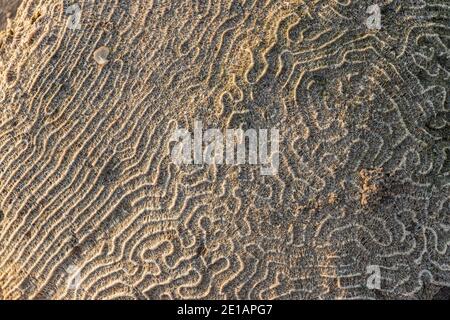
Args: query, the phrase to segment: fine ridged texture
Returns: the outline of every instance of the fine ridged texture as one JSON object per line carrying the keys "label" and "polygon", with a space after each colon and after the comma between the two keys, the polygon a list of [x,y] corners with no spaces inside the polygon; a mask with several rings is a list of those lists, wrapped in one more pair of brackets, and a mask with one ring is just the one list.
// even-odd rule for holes
{"label": "fine ridged texture", "polygon": [[[448,1],[381,0],[381,30],[366,27],[368,1],[146,0],[78,0],[81,11],[80,28],[71,28],[67,8],[77,2],[56,0],[23,0],[13,21],[0,32],[0,299],[420,299],[447,296],[450,279],[450,114],[449,86],[450,10]],[[176,165],[171,158],[171,136],[176,128],[193,129],[195,119],[203,122],[204,128],[277,128],[280,133],[280,163],[277,175],[262,176],[258,167],[250,165]],[[370,266],[380,266],[381,288],[367,287]],[[73,270],[78,270],[79,287],[69,285]]]}

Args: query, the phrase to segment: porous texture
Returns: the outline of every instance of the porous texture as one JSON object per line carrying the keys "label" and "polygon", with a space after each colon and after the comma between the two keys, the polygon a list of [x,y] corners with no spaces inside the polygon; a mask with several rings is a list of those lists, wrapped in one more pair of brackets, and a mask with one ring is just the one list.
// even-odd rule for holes
{"label": "porous texture", "polygon": [[[0,299],[335,299],[339,298],[404,299],[446,298],[450,284],[450,134],[449,88],[450,8],[447,0],[380,0],[382,29],[370,30],[366,25],[368,1],[179,0],[175,1],[136,0],[78,1],[82,11],[80,29],[69,28],[67,9],[74,1],[46,0],[24,0],[12,25],[0,33]],[[195,119],[208,128],[280,129],[280,167],[277,175],[263,177],[256,165],[175,165],[170,158],[170,136],[177,127],[192,130]],[[366,286],[373,266],[379,266],[382,278],[379,289]],[[92,56],[102,46],[109,48],[108,62],[100,66]],[[68,285],[72,270],[79,270],[80,285],[75,288]]]}

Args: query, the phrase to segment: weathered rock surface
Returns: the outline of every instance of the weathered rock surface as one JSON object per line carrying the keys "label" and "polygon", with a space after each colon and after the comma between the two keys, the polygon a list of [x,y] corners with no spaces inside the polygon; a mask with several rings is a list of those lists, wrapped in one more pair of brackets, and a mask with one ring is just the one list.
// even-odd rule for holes
{"label": "weathered rock surface", "polygon": [[[349,1],[345,6],[336,1],[302,1],[204,0],[164,1],[142,0],[78,1],[81,10],[79,22],[74,1],[24,0],[13,23],[0,34],[0,299],[218,298],[281,299],[349,298],[404,299],[447,297],[450,284],[450,134],[449,88],[450,8],[447,1],[381,1],[381,30],[367,28],[367,1]],[[171,135],[178,126],[191,130],[196,119],[209,128],[278,128],[281,134],[279,174],[261,177],[258,166],[176,165],[170,159]],[[107,58],[93,54],[101,47],[108,48]],[[379,286],[373,277],[379,270]]]}

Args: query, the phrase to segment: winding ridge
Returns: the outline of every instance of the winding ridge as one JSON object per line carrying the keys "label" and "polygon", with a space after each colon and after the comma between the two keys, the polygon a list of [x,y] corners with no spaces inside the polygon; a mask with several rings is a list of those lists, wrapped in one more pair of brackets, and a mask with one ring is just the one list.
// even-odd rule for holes
{"label": "winding ridge", "polygon": [[[430,298],[450,285],[450,7],[447,0],[380,0],[382,29],[372,31],[365,26],[367,1],[297,0],[274,1],[268,0],[95,0],[23,0],[13,23],[0,34],[0,299],[183,299],[221,298],[225,299],[376,298]],[[194,120],[201,120],[207,128],[279,128],[281,137],[279,174],[261,177],[258,166],[177,166],[171,162],[171,133],[178,127],[193,129]],[[69,28],[67,8],[77,2],[82,10],[79,29]],[[369,266],[380,266],[381,288],[371,290],[367,285]],[[101,47],[107,48],[107,62],[98,64],[93,54]],[[79,286],[70,286],[73,270],[78,270]]]}

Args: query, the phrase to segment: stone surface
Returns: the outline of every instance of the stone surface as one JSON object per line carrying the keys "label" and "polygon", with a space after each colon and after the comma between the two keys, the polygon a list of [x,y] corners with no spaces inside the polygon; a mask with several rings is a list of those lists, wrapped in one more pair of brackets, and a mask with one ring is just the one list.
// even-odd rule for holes
{"label": "stone surface", "polygon": [[[380,30],[367,28],[367,1],[268,1],[236,0],[190,1],[157,1],[149,0],[93,1],[25,0],[11,27],[0,34],[0,297],[6,299],[221,298],[226,299],[341,299],[352,298],[383,299],[429,299],[448,295],[450,255],[449,33],[450,11],[447,1],[382,1]],[[281,135],[279,174],[263,177],[257,165],[175,165],[171,158],[171,135],[177,127],[192,131],[195,120],[202,121],[205,128],[278,129]],[[96,48],[109,47],[108,63],[100,67],[93,57]]]}
{"label": "stone surface", "polygon": [[6,27],[7,19],[13,19],[15,16],[17,8],[23,0],[0,0],[0,30],[4,29]]}

